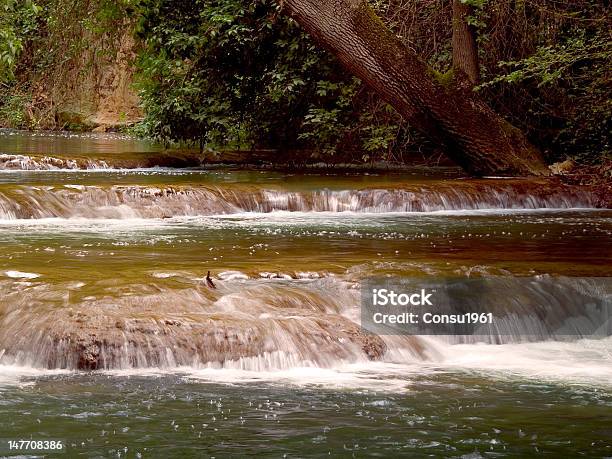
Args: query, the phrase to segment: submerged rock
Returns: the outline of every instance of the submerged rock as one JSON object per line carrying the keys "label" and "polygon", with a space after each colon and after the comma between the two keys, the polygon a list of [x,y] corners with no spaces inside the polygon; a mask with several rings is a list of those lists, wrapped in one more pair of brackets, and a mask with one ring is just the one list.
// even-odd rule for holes
{"label": "submerged rock", "polygon": [[[48,368],[69,368],[87,370],[142,367],[211,366],[243,366],[242,360],[275,353],[286,353],[288,362],[299,362],[305,366],[328,367],[343,361],[380,360],[387,349],[384,342],[379,336],[365,334],[358,325],[340,316],[279,318],[248,322],[235,320],[227,316],[208,316],[199,321],[183,319],[132,319],[120,328],[103,317],[95,316],[80,322],[63,323],[61,327],[48,330],[48,344],[39,362]],[[14,350],[9,347],[6,352],[10,355]]]}
{"label": "submerged rock", "polygon": [[255,286],[229,291],[187,289],[182,291],[166,291],[157,295],[85,300],[78,308],[16,307],[0,312],[3,326],[0,330],[0,349],[5,349],[4,362],[27,364],[40,367],[90,370],[152,367],[209,366],[261,370],[280,369],[298,366],[332,367],[344,363],[382,359],[386,351],[385,342],[379,337],[363,331],[360,326],[342,315],[343,302],[352,301],[353,297],[337,298],[335,291],[325,295],[307,289],[259,282]]}

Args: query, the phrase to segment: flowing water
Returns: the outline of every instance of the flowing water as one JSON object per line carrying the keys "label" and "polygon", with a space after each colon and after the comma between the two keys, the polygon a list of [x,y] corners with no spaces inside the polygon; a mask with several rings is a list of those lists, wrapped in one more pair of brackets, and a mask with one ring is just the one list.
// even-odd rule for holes
{"label": "flowing water", "polygon": [[[596,199],[588,191],[541,182],[496,179],[466,180],[453,169],[419,170],[393,174],[301,174],[254,170],[150,167],[159,147],[120,136],[6,133],[0,131],[0,438],[65,438],[71,455],[106,457],[304,456],[517,457],[530,455],[612,457],[612,340],[588,338],[523,340],[521,336],[467,343],[442,337],[392,337],[364,334],[359,325],[360,283],[367,277],[386,274],[417,277],[493,277],[528,276],[567,282],[573,277],[606,277],[612,275],[612,210],[596,209]],[[211,271],[217,289],[206,288],[206,271]]]}

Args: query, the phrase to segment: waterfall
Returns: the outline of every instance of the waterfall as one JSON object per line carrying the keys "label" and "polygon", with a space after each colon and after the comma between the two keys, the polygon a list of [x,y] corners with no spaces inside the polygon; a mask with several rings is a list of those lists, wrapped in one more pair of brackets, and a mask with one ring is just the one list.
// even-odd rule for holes
{"label": "waterfall", "polygon": [[100,160],[92,160],[65,159],[49,156],[33,157],[24,155],[14,154],[0,154],[0,171],[40,171],[63,170],[84,170],[109,169],[111,168],[107,162]]}
{"label": "waterfall", "polygon": [[0,333],[0,363],[47,368],[102,369],[191,366],[196,367],[237,367],[255,370],[299,366],[332,367],[340,362],[365,361],[382,358],[386,346],[381,338],[365,334],[358,325],[339,313],[348,299],[354,304],[351,291],[345,291],[342,296],[326,294],[316,289],[303,290],[296,287],[257,282],[248,286],[218,282],[221,288],[214,292],[196,287],[177,291],[168,290],[155,294],[117,298],[91,298],[74,307],[50,306],[41,301],[41,291],[12,293],[7,285],[0,284],[5,301],[0,305],[0,315],[3,319]]}
{"label": "waterfall", "polygon": [[[361,327],[358,284],[373,270],[400,275],[417,272],[435,276],[442,271],[428,267],[425,255],[434,254],[442,244],[459,275],[489,276],[493,273],[513,274],[511,268],[487,270],[468,261],[453,261],[453,251],[473,247],[489,250],[489,229],[471,237],[469,217],[452,218],[448,226],[443,212],[581,209],[597,208],[598,198],[587,188],[574,187],[547,180],[494,179],[460,180],[376,181],[356,189],[353,182],[312,181],[312,185],[264,178],[216,177],[194,174],[172,182],[180,185],[138,186],[128,182],[104,172],[80,174],[32,173],[23,181],[22,171],[109,169],[104,161],[0,154],[0,203],[0,220],[7,231],[7,245],[0,274],[0,364],[50,369],[173,369],[181,367],[262,371],[298,368],[335,368],[347,364],[434,363],[457,358],[449,348],[479,344],[514,345],[564,339],[557,331],[542,326],[541,315],[552,312],[560,322],[568,320],[578,330],[595,319],[590,311],[577,308],[575,298],[544,291],[540,308],[507,306],[506,313],[494,329],[483,330],[478,336],[432,337],[373,334]],[[189,219],[175,239],[166,234],[168,246],[161,248],[148,240],[116,241],[111,226],[116,223],[129,232],[167,230],[164,219],[226,215],[250,228],[259,219],[267,225],[252,232],[206,226],[207,219]],[[66,219],[90,219],[108,238],[91,241],[79,240],[87,232],[74,236]],[[512,222],[516,242],[552,247],[550,240],[523,229],[522,214]],[[313,250],[327,251],[333,267],[287,263],[286,252],[308,259]],[[604,229],[566,227],[572,238],[600,237]],[[183,274],[174,279],[164,258],[175,243],[179,248],[173,256]],[[410,214],[415,237],[392,239],[392,234],[406,230],[406,218],[389,214]],[[195,277],[217,267],[214,291]],[[300,226],[283,233],[287,212],[296,213]],[[63,270],[58,277],[37,269],[40,262]],[[325,226],[315,218],[302,218],[301,213],[324,213]],[[510,283],[499,295],[504,299],[514,290]],[[164,269],[151,281],[147,269]],[[149,176],[135,183],[156,183],[157,176]],[[347,230],[340,235],[334,226],[341,221]],[[342,219],[341,213],[370,217]],[[437,236],[430,227],[440,224],[443,230]],[[451,238],[466,237],[461,246],[452,242]],[[340,259],[349,251],[355,252],[352,260]],[[116,271],[133,273],[116,280]],[[43,225],[21,224],[46,219]],[[22,232],[35,227],[25,241]],[[321,244],[312,249],[313,234]],[[59,260],[68,261],[66,266],[53,265]],[[441,211],[441,219],[428,214]],[[89,277],[78,277],[81,268]],[[361,219],[370,226],[360,229]],[[379,226],[390,234],[377,233]]]}
{"label": "waterfall", "polygon": [[[7,283],[0,283],[0,292],[5,299],[0,306],[0,315],[3,319],[0,331],[0,363],[54,369],[87,369],[174,368],[179,367],[236,369],[258,371],[306,367],[332,368],[342,364],[373,361],[392,362],[436,362],[452,343],[519,343],[542,342],[563,337],[546,331],[548,325],[564,323],[579,327],[595,319],[601,321],[601,311],[582,307],[578,302],[568,302],[580,289],[591,284],[569,279],[556,279],[555,283],[571,288],[560,288],[560,292],[546,291],[541,280],[535,280],[531,294],[540,298],[538,305],[528,302],[507,302],[492,308],[497,312],[511,307],[499,326],[470,336],[435,337],[376,335],[359,327],[359,294],[352,284],[333,278],[304,281],[300,284],[262,280],[218,281],[219,289],[214,291],[201,287],[162,291],[158,293],[112,297],[87,298],[77,305],[51,305],[42,300],[53,295],[48,284],[32,290],[15,292]],[[610,290],[590,289],[589,296],[610,309]],[[558,332],[569,342],[582,338],[580,333],[561,328]],[[498,292],[500,298],[512,296],[509,292]],[[544,311],[554,317],[543,318]],[[508,288],[515,288],[509,279]]]}
{"label": "waterfall", "polygon": [[216,187],[166,187],[118,186],[106,187],[75,185],[53,186],[17,186],[0,188],[0,220],[53,218],[168,218],[178,216],[190,216],[228,214],[247,212],[269,213],[275,211],[306,212],[356,212],[360,213],[419,212],[496,209],[542,209],[593,208],[597,200],[589,191],[561,185],[526,181],[472,181],[438,182],[407,185],[399,189],[334,190],[296,191],[230,186],[226,188]]}

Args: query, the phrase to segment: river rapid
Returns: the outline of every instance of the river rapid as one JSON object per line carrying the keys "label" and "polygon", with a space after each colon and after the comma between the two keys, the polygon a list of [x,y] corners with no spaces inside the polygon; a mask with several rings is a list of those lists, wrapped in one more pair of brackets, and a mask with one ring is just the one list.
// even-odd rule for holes
{"label": "river rapid", "polygon": [[[418,277],[530,277],[568,282],[577,277],[610,277],[612,253],[612,210],[596,208],[597,200],[588,190],[538,181],[511,179],[464,179],[455,169],[419,169],[397,173],[301,173],[223,168],[169,168],[152,165],[160,147],[119,135],[30,134],[2,130],[0,144],[0,438],[65,438],[70,454],[91,457],[323,456],[438,457],[519,457],[542,454],[558,457],[612,457],[612,338],[522,339],[521,329],[513,336],[490,336],[468,343],[443,337],[396,337],[365,334],[360,326],[360,285],[366,277],[388,275]],[[217,289],[206,288],[205,276],[209,270]]]}

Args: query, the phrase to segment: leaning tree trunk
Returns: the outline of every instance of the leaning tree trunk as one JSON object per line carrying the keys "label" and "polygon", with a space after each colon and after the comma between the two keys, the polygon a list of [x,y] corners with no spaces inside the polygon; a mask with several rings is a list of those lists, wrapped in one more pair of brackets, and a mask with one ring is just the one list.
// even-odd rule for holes
{"label": "leaning tree trunk", "polygon": [[475,175],[548,175],[548,170],[539,153],[526,139],[522,133],[496,114],[476,97],[437,81],[433,72],[422,59],[404,45],[382,22],[364,0],[277,0],[281,6],[316,40],[331,51],[349,71],[361,79],[393,106],[411,125],[445,148],[449,156],[467,171]]}
{"label": "leaning tree trunk", "polygon": [[469,87],[478,84],[480,71],[479,67],[478,50],[476,38],[476,31],[474,27],[468,23],[468,19],[473,13],[473,8],[461,0],[453,0],[452,33],[453,31],[452,43],[453,69],[457,80],[466,80]]}

